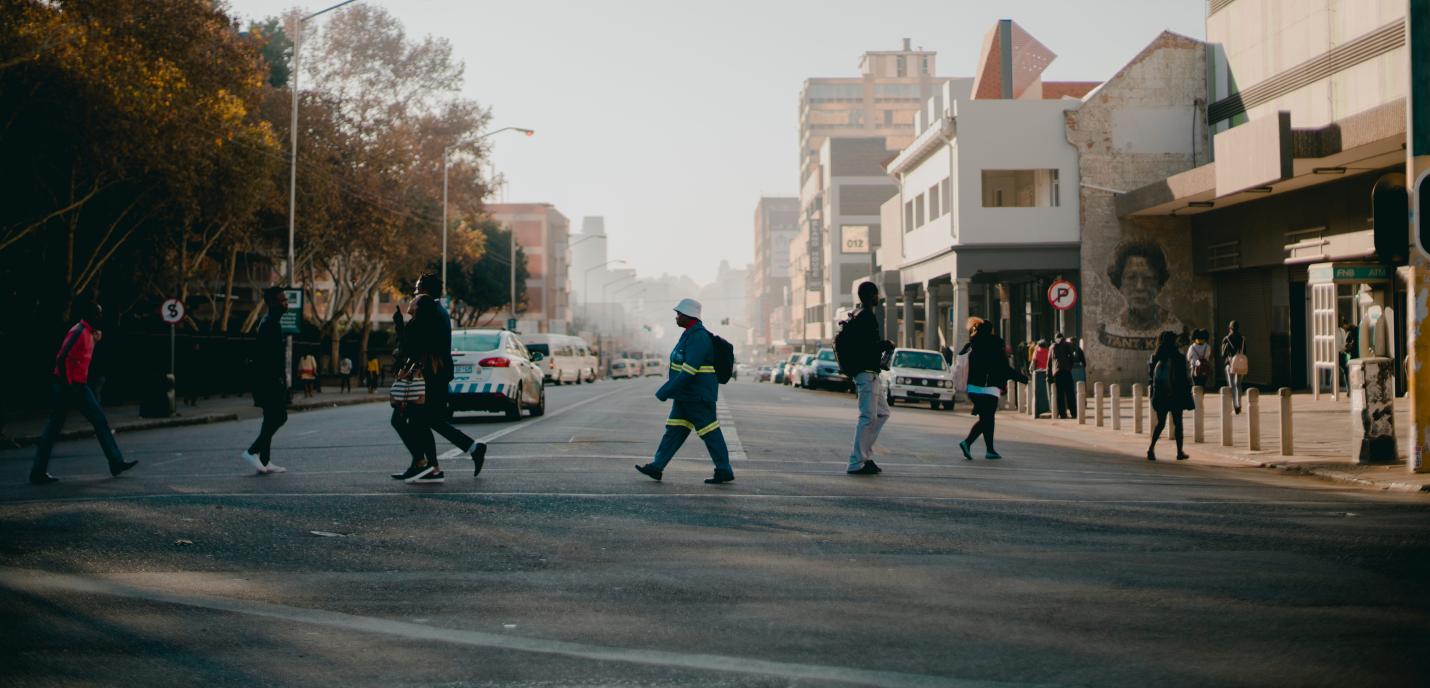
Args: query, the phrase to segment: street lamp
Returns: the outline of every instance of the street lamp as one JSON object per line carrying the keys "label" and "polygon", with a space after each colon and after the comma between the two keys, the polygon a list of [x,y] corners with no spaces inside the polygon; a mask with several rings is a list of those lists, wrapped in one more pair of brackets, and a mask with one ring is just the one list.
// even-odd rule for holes
{"label": "street lamp", "polygon": [[[603,268],[608,265],[616,263],[626,264],[625,259],[614,259],[585,270],[583,277],[583,304],[589,306],[589,278],[592,271]],[[587,308],[587,317],[589,317],[589,308]]]}
{"label": "street lamp", "polygon": [[[501,132],[510,131],[520,131],[529,137],[534,135],[534,130],[520,127],[504,127],[465,141],[461,141],[444,147],[442,155],[443,179],[442,220],[442,247],[441,274],[444,296],[449,293],[447,284],[448,242],[448,161],[450,151],[454,148],[472,144]],[[512,270],[512,298],[514,302],[515,287],[514,264]],[[514,242],[512,252],[514,263]]]}

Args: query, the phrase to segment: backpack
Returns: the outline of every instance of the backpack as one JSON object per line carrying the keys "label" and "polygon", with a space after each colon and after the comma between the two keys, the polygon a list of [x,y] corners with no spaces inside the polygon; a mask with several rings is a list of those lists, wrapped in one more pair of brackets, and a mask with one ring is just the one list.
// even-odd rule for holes
{"label": "backpack", "polygon": [[714,366],[719,384],[726,384],[732,378],[735,364],[735,357],[733,345],[718,335],[711,333],[712,347],[714,359]]}
{"label": "backpack", "polygon": [[1171,379],[1171,372],[1166,360],[1162,360],[1157,363],[1154,368],[1152,384],[1152,398],[1158,400],[1171,400],[1173,393],[1173,383]]}

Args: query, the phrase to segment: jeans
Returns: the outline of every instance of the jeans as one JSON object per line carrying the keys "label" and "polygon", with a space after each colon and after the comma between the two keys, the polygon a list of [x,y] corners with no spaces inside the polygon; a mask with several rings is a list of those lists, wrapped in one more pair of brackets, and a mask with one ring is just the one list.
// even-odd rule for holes
{"label": "jeans", "polygon": [[848,470],[859,470],[872,454],[873,446],[882,428],[890,415],[890,410],[886,396],[883,391],[883,384],[878,374],[870,371],[855,374],[854,381],[858,397],[859,416],[854,437],[853,449],[850,456]]}
{"label": "jeans", "polygon": [[248,454],[255,454],[259,456],[261,464],[266,466],[270,463],[271,455],[271,442],[274,435],[286,422],[288,418],[286,407],[286,391],[275,394],[261,405],[263,412],[263,419],[259,435],[248,450]]}
{"label": "jeans", "polygon": [[651,465],[659,470],[664,470],[692,431],[703,440],[718,474],[733,475],[728,449],[718,422],[715,404],[710,402],[690,402],[677,400],[672,402],[672,410],[666,422],[666,428]]}
{"label": "jeans", "polygon": [[96,437],[111,467],[124,461],[123,457],[100,405],[92,390],[85,384],[64,384],[55,381],[51,386],[50,399],[51,413],[37,446],[31,472],[33,476],[46,474],[54,444],[64,424],[70,406],[74,405],[94,428]]}
{"label": "jeans", "polygon": [[1241,376],[1233,373],[1230,364],[1225,368],[1226,378],[1229,386],[1232,390],[1234,408],[1238,413],[1241,408],[1241,397],[1242,391]]}

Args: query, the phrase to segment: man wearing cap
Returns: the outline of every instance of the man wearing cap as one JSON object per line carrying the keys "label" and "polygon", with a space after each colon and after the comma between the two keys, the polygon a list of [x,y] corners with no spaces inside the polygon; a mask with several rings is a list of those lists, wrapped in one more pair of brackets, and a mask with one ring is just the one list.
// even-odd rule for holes
{"label": "man wearing cap", "polygon": [[666,430],[651,463],[634,467],[637,471],[657,481],[661,480],[664,469],[693,430],[704,442],[715,466],[713,477],[705,480],[706,484],[719,484],[734,481],[727,447],[717,419],[716,411],[719,383],[716,373],[714,345],[710,334],[701,323],[701,303],[686,297],[675,308],[676,324],[685,329],[670,356],[668,380],[655,394],[660,401],[672,400],[672,410],[666,422]]}

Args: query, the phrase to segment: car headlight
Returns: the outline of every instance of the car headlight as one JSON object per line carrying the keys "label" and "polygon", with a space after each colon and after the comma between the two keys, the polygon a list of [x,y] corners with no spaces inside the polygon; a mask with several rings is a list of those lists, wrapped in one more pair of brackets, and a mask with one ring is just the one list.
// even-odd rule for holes
{"label": "car headlight", "polygon": [[945,388],[951,388],[953,385],[952,381],[947,380],[943,380],[945,381],[942,381],[941,386]]}
{"label": "car headlight", "polygon": [[905,377],[896,377],[896,384],[909,384],[909,379]]}

